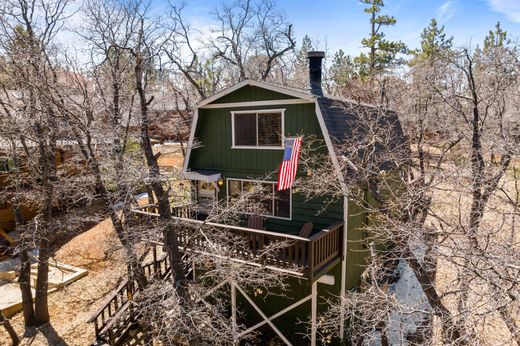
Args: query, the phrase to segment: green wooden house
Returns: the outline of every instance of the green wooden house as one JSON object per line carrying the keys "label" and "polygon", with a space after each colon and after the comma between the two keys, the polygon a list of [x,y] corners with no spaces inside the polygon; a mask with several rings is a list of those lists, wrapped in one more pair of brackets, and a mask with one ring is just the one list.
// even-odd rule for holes
{"label": "green wooden house", "polygon": [[[324,52],[309,52],[310,90],[306,91],[250,80],[244,80],[200,102],[195,110],[184,167],[184,176],[191,181],[195,192],[194,197],[200,207],[210,207],[215,201],[233,199],[250,184],[277,170],[282,160],[284,149],[284,138],[304,134],[323,139],[336,170],[330,173],[344,180],[333,147],[333,142],[344,140],[350,122],[356,119],[345,110],[349,102],[324,96],[321,86],[321,68]],[[321,212],[323,205],[320,201],[307,201],[295,190],[276,191],[276,175],[272,180],[260,182],[272,193],[272,201],[263,216],[263,227],[237,227],[243,234],[270,239],[291,239],[296,243],[284,259],[288,265],[296,265],[300,270],[291,273],[291,288],[284,298],[257,299],[240,288],[232,290],[234,305],[240,304],[253,312],[247,317],[252,330],[256,328],[267,328],[288,345],[319,344],[324,334],[319,328],[318,316],[326,307],[325,300],[348,290],[359,288],[367,251],[360,228],[366,220],[360,207],[346,199],[336,201]],[[402,132],[396,117],[396,131]],[[303,176],[307,173],[300,169],[296,175]],[[346,322],[340,327],[345,336]],[[197,140],[203,146],[192,148]],[[332,339],[332,343],[340,343],[340,339]],[[272,266],[281,266],[278,261]],[[300,321],[310,321],[307,325]]]}

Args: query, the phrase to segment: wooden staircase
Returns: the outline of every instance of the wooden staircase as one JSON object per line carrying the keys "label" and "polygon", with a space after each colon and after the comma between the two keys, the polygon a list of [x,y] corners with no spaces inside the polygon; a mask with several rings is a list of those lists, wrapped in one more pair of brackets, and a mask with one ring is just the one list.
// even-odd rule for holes
{"label": "wooden staircase", "polygon": [[[88,322],[94,324],[96,340],[92,345],[108,345],[112,346],[125,345],[144,345],[144,335],[136,318],[136,313],[133,301],[139,293],[139,289],[136,282],[127,278],[121,282],[117,289],[113,291],[102,306],[92,317]],[[158,243],[152,243],[153,261],[143,265],[144,272],[148,279],[154,278],[165,279],[171,277],[171,268],[169,257],[165,254],[159,258],[157,254],[158,247],[163,245]],[[193,269],[186,253],[183,256],[183,260],[186,276],[190,280],[193,276]]]}

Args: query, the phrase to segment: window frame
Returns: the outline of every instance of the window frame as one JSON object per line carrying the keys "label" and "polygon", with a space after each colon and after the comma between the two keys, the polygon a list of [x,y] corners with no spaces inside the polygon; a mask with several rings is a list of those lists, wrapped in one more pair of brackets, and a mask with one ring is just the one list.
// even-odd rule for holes
{"label": "window frame", "polygon": [[[280,150],[285,149],[284,143],[285,137],[284,132],[285,134],[285,108],[281,109],[267,109],[231,111],[231,119],[232,149],[259,149],[276,150]],[[258,146],[258,113],[281,113],[281,146]],[[255,123],[256,131],[256,145],[235,145],[235,115],[239,115],[242,114],[256,114],[256,125]]]}
{"label": "window frame", "polygon": [[[241,181],[241,193],[243,190],[243,183],[246,182],[263,183],[267,183],[273,185],[272,204],[272,210],[273,214],[269,215],[262,214],[260,215],[264,217],[277,219],[284,220],[292,220],[292,208],[293,204],[292,201],[293,197],[292,188],[289,189],[289,217],[274,216],[275,208],[275,199],[276,187],[277,181],[270,181],[250,179],[234,178],[226,178],[226,203],[229,208],[230,197],[229,192],[230,185],[229,182],[230,180],[237,181]],[[244,212],[240,212],[241,214],[248,215],[252,215],[253,213]]]}

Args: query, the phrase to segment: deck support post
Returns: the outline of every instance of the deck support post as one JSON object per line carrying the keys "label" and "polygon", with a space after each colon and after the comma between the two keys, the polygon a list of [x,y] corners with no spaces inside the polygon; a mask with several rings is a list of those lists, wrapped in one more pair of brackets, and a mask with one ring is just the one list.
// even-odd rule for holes
{"label": "deck support post", "polygon": [[235,345],[237,342],[237,310],[236,289],[236,284],[234,280],[230,280],[231,292],[231,306],[232,312],[231,310],[232,316],[232,327],[234,343]]}
{"label": "deck support post", "polygon": [[341,263],[341,276],[340,299],[340,324],[339,328],[340,332],[340,339],[343,343],[345,334],[345,298],[346,290],[347,268],[347,259],[348,229],[348,198],[344,196],[344,208],[344,216],[342,244]]}
{"label": "deck support post", "polygon": [[316,346],[317,334],[317,281],[312,282],[311,304],[311,346]]}

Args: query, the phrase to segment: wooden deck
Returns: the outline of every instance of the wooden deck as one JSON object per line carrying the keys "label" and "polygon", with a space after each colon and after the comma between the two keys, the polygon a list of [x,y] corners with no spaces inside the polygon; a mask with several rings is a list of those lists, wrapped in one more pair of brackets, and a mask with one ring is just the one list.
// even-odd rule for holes
{"label": "wooden deck", "polygon": [[[337,222],[307,238],[276,232],[202,221],[194,211],[188,206],[183,206],[172,209],[175,219],[191,224],[217,228],[241,237],[246,245],[233,252],[233,259],[242,262],[246,262],[252,265],[263,266],[276,270],[284,271],[299,276],[307,278],[312,282],[319,278],[319,276],[341,260],[343,244],[343,222]],[[187,230],[178,233],[178,242],[184,251],[200,251],[204,246],[205,239],[199,238],[195,239],[192,231]],[[136,213],[151,216],[159,216],[153,206],[144,206],[133,211]],[[283,244],[274,250],[267,250],[267,247],[276,243]],[[195,242],[196,247],[192,246]]]}

